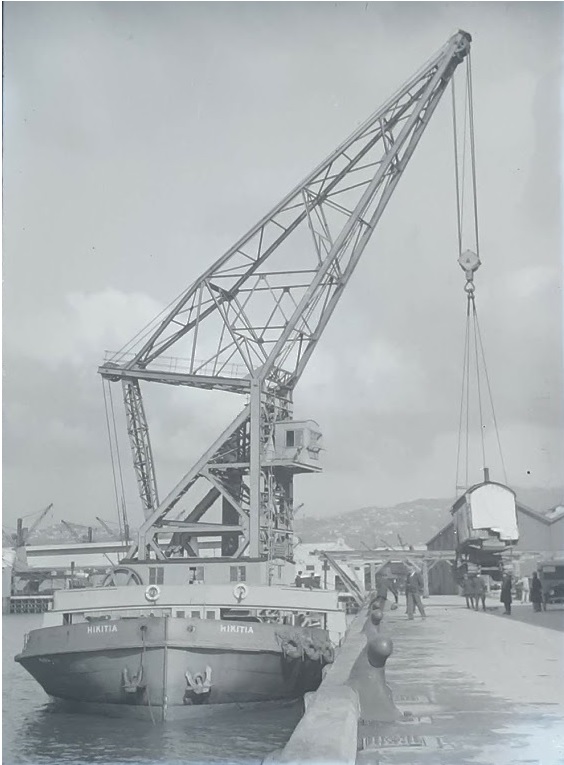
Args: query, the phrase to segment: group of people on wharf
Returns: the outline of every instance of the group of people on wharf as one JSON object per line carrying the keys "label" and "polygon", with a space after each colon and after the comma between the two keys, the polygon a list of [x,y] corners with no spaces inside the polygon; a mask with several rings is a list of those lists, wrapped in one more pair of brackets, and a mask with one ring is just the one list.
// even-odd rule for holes
{"label": "group of people on wharf", "polygon": [[487,609],[485,604],[487,591],[487,585],[485,579],[480,575],[472,575],[464,574],[462,584],[462,593],[466,600],[466,604],[467,608],[478,610],[481,602],[483,612]]}
{"label": "group of people on wharf", "polygon": [[[514,590],[518,600],[522,602],[530,601],[535,612],[542,611],[543,597],[542,583],[535,570],[530,581],[526,576],[514,583],[512,575],[507,572],[503,577],[500,593],[500,600],[504,607],[504,615],[510,615]],[[414,566],[406,566],[407,572],[405,579],[406,611],[409,620],[413,620],[416,609],[424,620],[426,615],[422,600],[424,593],[424,582],[420,571]],[[488,586],[485,578],[479,573],[464,573],[461,585],[467,608],[486,611],[486,597],[488,593]],[[399,592],[398,581],[387,568],[383,568],[376,576],[375,589],[370,596],[370,605],[384,610],[389,592],[393,595],[394,601],[391,606],[392,610],[397,609],[399,602]],[[303,577],[302,571],[298,571],[295,583],[298,588],[304,586],[310,589],[320,585],[311,577]]]}
{"label": "group of people on wharf", "polygon": [[[487,610],[485,604],[487,588],[484,578],[478,574],[465,574],[462,583],[462,593],[466,600],[467,607],[479,610],[479,603],[481,602],[483,611]],[[515,589],[520,601],[527,601],[529,597],[535,612],[540,612],[542,608],[543,595],[541,582],[536,571],[532,575],[530,585],[528,578],[524,578],[516,583]],[[500,593],[500,601],[504,606],[504,615],[511,615],[514,585],[512,575],[507,573],[503,578]]]}
{"label": "group of people on wharf", "polygon": [[[422,618],[426,619],[426,613],[422,602],[422,598],[424,591],[424,584],[422,575],[414,566],[408,569],[405,583],[406,605],[406,612],[409,620],[414,620],[415,609],[418,610]],[[392,594],[394,598],[393,609],[397,608],[399,601],[399,591],[396,579],[385,573],[376,577],[376,588],[370,600],[370,606],[374,605],[383,610],[386,604],[388,593]]]}
{"label": "group of people on wharf", "polygon": [[[427,617],[422,601],[424,586],[422,575],[418,569],[412,567],[408,570],[405,582],[406,608],[408,619],[413,620],[416,608],[423,619]],[[486,599],[488,588],[485,578],[480,574],[465,574],[462,581],[462,593],[466,600],[466,605],[469,609],[486,611]],[[398,608],[399,600],[399,592],[397,580],[384,571],[376,577],[376,588],[370,599],[370,604],[383,610],[386,604],[389,592],[394,598],[392,609]],[[535,612],[540,612],[542,608],[543,597],[542,584],[537,572],[533,572],[530,586],[525,587],[520,579],[517,583],[517,593],[519,600],[530,600]],[[514,584],[512,574],[505,574],[503,578],[500,593],[500,600],[504,607],[504,615],[511,615],[511,606],[513,599]]]}

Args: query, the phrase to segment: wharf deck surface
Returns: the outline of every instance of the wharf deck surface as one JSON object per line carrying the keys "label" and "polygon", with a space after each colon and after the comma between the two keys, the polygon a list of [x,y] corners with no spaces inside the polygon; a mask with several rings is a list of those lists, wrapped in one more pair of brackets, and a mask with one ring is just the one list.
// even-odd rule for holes
{"label": "wharf deck surface", "polygon": [[386,610],[380,633],[393,639],[394,651],[387,663],[386,674],[396,705],[413,716],[391,723],[376,723],[362,718],[359,723],[357,765],[405,765],[413,763],[455,765],[466,763],[493,765],[562,765],[564,761],[564,637],[558,627],[564,622],[559,614],[532,614],[532,605],[514,605],[514,616],[501,616],[493,597],[489,605],[496,609],[485,613],[467,610],[461,597],[435,596],[424,601],[428,619],[408,621],[402,606],[396,611]]}

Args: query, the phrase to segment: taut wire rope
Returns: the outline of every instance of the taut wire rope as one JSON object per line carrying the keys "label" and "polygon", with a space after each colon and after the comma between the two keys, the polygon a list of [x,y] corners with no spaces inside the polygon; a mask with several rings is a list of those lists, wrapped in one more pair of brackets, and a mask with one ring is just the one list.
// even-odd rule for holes
{"label": "taut wire rope", "polygon": [[[454,168],[456,199],[456,215],[459,262],[466,273],[465,291],[467,298],[464,348],[456,465],[456,493],[463,488],[460,484],[463,458],[465,487],[469,488],[470,472],[470,442],[472,398],[472,366],[475,367],[476,402],[479,421],[482,463],[485,477],[487,465],[485,413],[484,408],[486,391],[489,400],[504,479],[507,484],[507,476],[489,376],[478,318],[475,297],[474,274],[480,264],[479,225],[477,196],[476,149],[471,60],[469,55],[466,62],[466,80],[464,88],[464,112],[462,146],[459,141],[455,85],[452,81],[452,99],[454,142]],[[464,224],[465,207],[471,202],[465,202],[465,188],[467,184],[466,163],[468,153],[470,162],[469,182],[471,186],[473,229],[469,235],[474,241],[474,250],[463,251],[465,237]]]}

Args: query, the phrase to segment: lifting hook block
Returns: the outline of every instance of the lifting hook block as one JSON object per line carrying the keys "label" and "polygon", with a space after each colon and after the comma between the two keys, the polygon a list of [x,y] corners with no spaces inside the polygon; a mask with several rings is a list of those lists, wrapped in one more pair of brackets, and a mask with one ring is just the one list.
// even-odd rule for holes
{"label": "lifting hook block", "polygon": [[458,260],[459,264],[465,272],[467,281],[469,282],[473,280],[473,274],[480,267],[481,263],[480,259],[477,253],[476,253],[471,250],[467,250],[460,254]]}

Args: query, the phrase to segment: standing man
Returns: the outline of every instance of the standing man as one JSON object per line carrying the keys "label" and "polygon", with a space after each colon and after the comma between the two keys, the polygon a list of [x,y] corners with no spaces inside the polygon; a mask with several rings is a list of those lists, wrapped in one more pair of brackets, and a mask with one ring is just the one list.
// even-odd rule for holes
{"label": "standing man", "polygon": [[398,591],[393,581],[385,575],[376,577],[376,596],[373,601],[376,605],[379,608],[383,611],[386,605],[388,592],[391,592],[394,597],[396,606],[399,600]]}
{"label": "standing man", "polygon": [[406,582],[406,589],[407,607],[408,619],[413,620],[416,606],[423,619],[427,617],[423,606],[421,597],[423,592],[424,585],[422,577],[418,570],[413,566],[409,571]]}
{"label": "standing man", "polygon": [[466,572],[463,577],[462,586],[462,593],[465,598],[466,602],[466,607],[470,609],[474,607],[473,600],[473,596],[472,583],[468,574]]}
{"label": "standing man", "polygon": [[529,579],[526,575],[522,578],[523,596],[523,602],[527,603],[530,599],[530,584]]}
{"label": "standing man", "polygon": [[508,574],[504,577],[501,589],[500,597],[500,601],[504,604],[505,610],[504,615],[511,615],[512,591],[512,578],[510,574]]}
{"label": "standing man", "polygon": [[531,599],[533,606],[535,612],[540,612],[542,604],[543,596],[542,589],[542,585],[537,572],[533,572],[531,591]]}
{"label": "standing man", "polygon": [[480,574],[474,578],[474,587],[475,609],[479,611],[479,605],[481,601],[483,611],[486,611],[486,605],[485,603],[486,599],[487,587],[486,582],[482,575]]}

